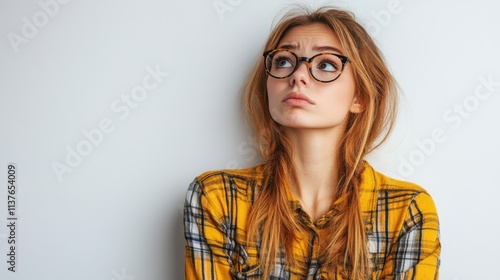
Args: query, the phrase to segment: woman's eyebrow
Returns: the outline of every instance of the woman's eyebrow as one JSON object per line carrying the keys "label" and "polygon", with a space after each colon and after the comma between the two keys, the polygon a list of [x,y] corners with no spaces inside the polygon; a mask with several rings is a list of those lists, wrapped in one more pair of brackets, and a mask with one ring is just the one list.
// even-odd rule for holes
{"label": "woman's eyebrow", "polygon": [[[315,46],[311,49],[314,51],[320,52],[324,52],[328,51],[333,52],[340,54],[344,53],[338,49],[332,46]],[[280,45],[278,48],[288,49],[293,51],[298,49],[299,47],[295,44],[283,44],[285,45]]]}
{"label": "woman's eyebrow", "polygon": [[314,51],[323,52],[328,51],[335,52],[341,54],[343,53],[338,49],[332,46],[315,46],[312,48]]}
{"label": "woman's eyebrow", "polygon": [[278,46],[278,48],[288,49],[293,51],[294,50],[298,49],[298,46],[294,44],[286,44]]}

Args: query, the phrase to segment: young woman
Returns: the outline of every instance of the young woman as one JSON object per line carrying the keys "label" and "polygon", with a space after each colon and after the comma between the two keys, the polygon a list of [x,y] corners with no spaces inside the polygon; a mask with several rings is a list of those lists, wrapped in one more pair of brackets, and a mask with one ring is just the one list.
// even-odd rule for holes
{"label": "young woman", "polygon": [[258,61],[245,88],[247,112],[255,127],[263,159],[262,165],[242,170],[226,170],[207,172],[197,177],[187,191],[184,216],[186,245],[185,274],[187,279],[437,279],[440,249],[438,219],[433,200],[425,190],[414,184],[389,178],[375,171],[363,158],[385,140],[393,125],[396,99],[396,86],[379,50],[365,30],[348,12],[326,7],[313,11],[303,10],[290,13],[277,24],[266,42],[262,60]]}

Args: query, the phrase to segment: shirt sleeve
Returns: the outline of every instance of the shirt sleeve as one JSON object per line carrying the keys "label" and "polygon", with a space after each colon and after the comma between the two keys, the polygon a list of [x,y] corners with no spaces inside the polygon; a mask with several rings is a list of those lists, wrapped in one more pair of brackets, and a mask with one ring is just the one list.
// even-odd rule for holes
{"label": "shirt sleeve", "polygon": [[439,224],[437,212],[432,198],[426,193],[420,193],[412,200],[405,215],[405,219],[396,242],[392,245],[384,267],[384,276],[380,279],[409,280],[427,280],[438,279],[440,259],[439,258],[441,247],[439,239]]}
{"label": "shirt sleeve", "polygon": [[187,192],[184,208],[185,257],[185,279],[194,280],[221,279],[231,279],[229,259],[226,250],[224,249],[225,241],[225,234],[224,223],[220,220],[222,215],[217,214],[217,207],[214,207],[207,198],[202,186],[196,179],[190,185]]}

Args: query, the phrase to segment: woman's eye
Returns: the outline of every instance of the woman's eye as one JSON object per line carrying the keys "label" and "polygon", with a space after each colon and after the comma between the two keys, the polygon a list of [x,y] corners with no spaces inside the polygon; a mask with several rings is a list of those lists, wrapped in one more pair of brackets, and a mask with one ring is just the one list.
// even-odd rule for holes
{"label": "woman's eye", "polygon": [[333,72],[337,71],[337,69],[336,65],[332,62],[326,61],[324,61],[318,64],[318,69],[324,71],[329,72]]}
{"label": "woman's eye", "polygon": [[275,60],[275,64],[277,68],[284,68],[293,67],[291,62],[290,62],[288,58],[276,58]]}

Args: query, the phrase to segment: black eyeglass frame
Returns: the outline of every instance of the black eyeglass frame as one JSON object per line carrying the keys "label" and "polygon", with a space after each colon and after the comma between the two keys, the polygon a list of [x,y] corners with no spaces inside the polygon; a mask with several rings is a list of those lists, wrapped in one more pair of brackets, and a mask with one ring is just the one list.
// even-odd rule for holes
{"label": "black eyeglass frame", "polygon": [[[311,76],[315,80],[322,83],[327,83],[332,82],[339,78],[343,72],[346,64],[351,60],[346,56],[330,52],[325,52],[319,53],[309,58],[307,57],[301,57],[297,56],[294,52],[288,49],[280,48],[276,48],[278,49],[268,50],[263,52],[264,60],[264,66],[268,74],[272,77],[278,79],[284,79],[290,77],[299,67],[301,62],[307,62],[309,72]],[[338,75],[338,76],[331,80],[320,80],[316,78],[312,72],[312,63],[311,63],[314,58],[325,54],[334,55],[340,59],[342,63],[342,66]],[[296,63],[295,67],[289,75],[283,77],[279,77],[275,76],[270,73],[271,69],[268,69],[266,61],[268,57],[273,58],[269,55],[281,51],[285,51],[291,53],[296,59]]]}

